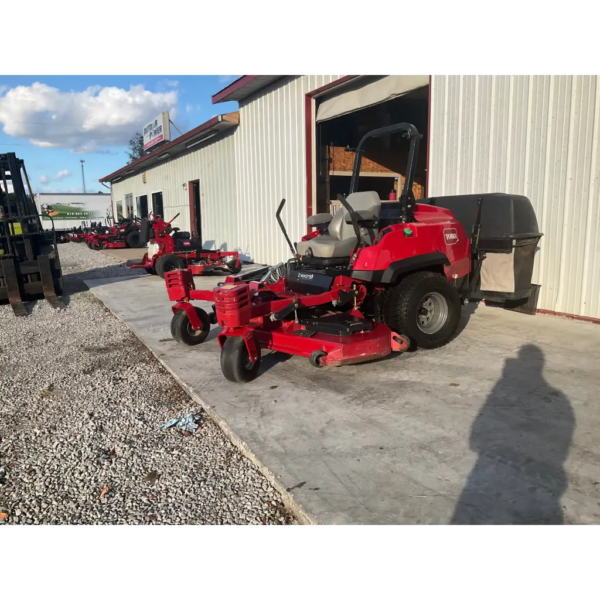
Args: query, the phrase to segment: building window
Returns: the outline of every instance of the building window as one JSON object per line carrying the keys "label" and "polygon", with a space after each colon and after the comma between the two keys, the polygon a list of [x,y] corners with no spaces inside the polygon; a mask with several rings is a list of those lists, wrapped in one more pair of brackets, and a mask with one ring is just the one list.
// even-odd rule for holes
{"label": "building window", "polygon": [[123,203],[122,201],[118,201],[116,202],[117,220],[119,220],[123,218]]}
{"label": "building window", "polygon": [[126,218],[130,219],[133,218],[133,195],[131,194],[126,194],[125,196]]}
{"label": "building window", "polygon": [[154,215],[158,215],[164,217],[163,206],[163,197],[162,192],[156,192],[152,194],[152,208]]}
{"label": "building window", "polygon": [[137,216],[142,219],[147,218],[148,214],[148,200],[147,195],[143,195],[136,198],[136,202]]}

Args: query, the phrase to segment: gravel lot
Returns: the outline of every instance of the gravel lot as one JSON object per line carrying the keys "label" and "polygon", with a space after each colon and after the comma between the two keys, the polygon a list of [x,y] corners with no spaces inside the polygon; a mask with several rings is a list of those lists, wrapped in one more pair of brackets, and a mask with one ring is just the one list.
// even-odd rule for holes
{"label": "gravel lot", "polygon": [[[132,274],[112,258],[73,242],[59,247],[65,280],[67,310],[55,311],[44,301],[29,304],[30,317],[15,318],[9,305],[0,305],[0,512],[9,516],[0,518],[0,524],[143,524],[154,523],[177,524],[275,524],[296,522],[284,509],[280,495],[193,402],[124,324],[114,318],[81,282],[85,278],[126,276]],[[177,430],[160,431],[159,426],[169,419],[191,413],[202,414],[202,429],[187,437]]]}

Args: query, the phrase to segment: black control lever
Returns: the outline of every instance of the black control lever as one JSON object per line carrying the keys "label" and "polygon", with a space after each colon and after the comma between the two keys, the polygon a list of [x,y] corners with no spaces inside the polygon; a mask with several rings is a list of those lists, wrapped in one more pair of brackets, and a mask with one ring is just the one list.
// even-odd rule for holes
{"label": "black control lever", "polygon": [[271,315],[271,321],[277,321],[282,320],[298,308],[298,302],[293,302],[288,305],[279,311]]}
{"label": "black control lever", "polygon": [[278,209],[276,213],[276,218],[289,247],[294,257],[298,257],[296,250],[293,245],[288,235],[285,227],[281,219],[280,214],[286,202],[286,198],[283,198],[280,203]]}

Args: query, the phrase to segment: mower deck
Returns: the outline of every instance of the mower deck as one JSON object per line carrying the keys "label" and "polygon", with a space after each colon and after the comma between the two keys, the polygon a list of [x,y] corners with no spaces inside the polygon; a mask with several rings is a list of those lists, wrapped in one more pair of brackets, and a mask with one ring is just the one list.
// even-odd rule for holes
{"label": "mower deck", "polygon": [[[339,366],[359,363],[378,359],[389,355],[392,350],[392,332],[386,325],[378,324],[370,331],[363,331],[346,335],[336,335],[312,331],[302,324],[291,321],[279,326],[272,325],[265,320],[261,321],[260,326],[246,327],[233,332],[229,330],[228,335],[234,334],[246,339],[253,338],[262,349],[277,351],[309,358],[316,352],[323,353],[322,358],[317,366]],[[221,347],[227,335],[222,334],[218,337]],[[397,345],[395,350],[407,349],[407,346]],[[364,323],[368,323],[362,319],[356,318]]]}

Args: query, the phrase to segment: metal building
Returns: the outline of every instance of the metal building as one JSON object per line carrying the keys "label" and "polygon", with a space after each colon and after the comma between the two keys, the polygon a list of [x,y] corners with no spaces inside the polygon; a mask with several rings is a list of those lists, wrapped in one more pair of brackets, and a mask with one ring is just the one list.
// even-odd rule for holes
{"label": "metal building", "polygon": [[217,116],[151,153],[102,178],[101,183],[110,182],[114,213],[144,217],[150,212],[160,214],[169,220],[179,214],[173,225],[183,230],[201,233],[204,247],[229,250],[238,248],[237,242],[238,226],[236,199],[236,166],[233,134],[239,122],[238,112]]}
{"label": "metal building", "polygon": [[498,191],[527,195],[533,203],[543,236],[534,271],[534,282],[541,284],[539,308],[561,313],[600,318],[600,157],[598,153],[600,116],[600,79],[596,76],[434,76],[431,85],[429,195],[440,195]]}
{"label": "metal building", "polygon": [[[348,189],[352,149],[366,130],[402,120],[414,123],[424,135],[414,191],[416,197],[497,191],[524,194],[532,199],[544,235],[536,260],[534,283],[541,285],[538,309],[600,319],[600,236],[598,130],[600,119],[600,84],[599,77],[415,76],[243,76],[213,96],[213,103],[239,101],[239,125],[191,151],[189,138],[183,140],[185,152],[167,146],[103,179],[112,182],[113,198],[126,203],[153,190],[162,190],[166,217],[182,212],[181,228],[194,228],[194,201],[189,182],[199,180],[203,238],[218,247],[234,248],[257,262],[274,264],[290,255],[273,216],[282,196],[288,200],[283,216],[291,237],[296,240],[307,231],[306,215],[334,209],[336,194]],[[403,148],[384,140],[360,173],[365,185],[391,197],[402,185]],[[201,139],[206,124],[195,129],[194,139]]]}

